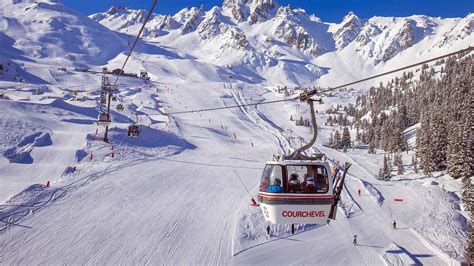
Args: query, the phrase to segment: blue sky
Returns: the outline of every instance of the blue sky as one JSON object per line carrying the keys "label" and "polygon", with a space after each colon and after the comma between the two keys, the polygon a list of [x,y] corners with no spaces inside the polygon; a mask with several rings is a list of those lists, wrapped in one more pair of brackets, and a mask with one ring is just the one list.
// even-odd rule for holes
{"label": "blue sky", "polygon": [[[279,4],[284,5],[290,4],[294,7],[300,7],[304,9],[309,13],[314,13],[324,21],[329,22],[339,22],[345,14],[351,11],[355,12],[360,18],[369,18],[376,15],[381,16],[407,16],[415,14],[422,14],[431,16],[452,17],[464,17],[470,12],[474,12],[474,0],[298,0],[276,0]],[[147,9],[151,4],[153,0],[61,0],[64,4],[86,14],[90,14],[107,10],[111,5],[122,5],[134,8],[140,8]],[[199,6],[203,4],[207,10],[216,5],[221,5],[222,0],[176,0],[172,1],[166,0],[159,0],[154,13],[167,14],[173,14],[185,7]]]}

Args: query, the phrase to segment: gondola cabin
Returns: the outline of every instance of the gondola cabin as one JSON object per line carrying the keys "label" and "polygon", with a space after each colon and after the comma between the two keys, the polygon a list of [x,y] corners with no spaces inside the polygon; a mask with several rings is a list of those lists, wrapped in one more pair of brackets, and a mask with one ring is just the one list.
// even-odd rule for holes
{"label": "gondola cabin", "polygon": [[285,161],[276,161],[268,162],[263,171],[258,196],[261,208],[266,221],[276,224],[288,223],[321,224],[326,224],[330,216],[331,209],[335,202],[333,185],[334,181],[331,175],[330,167],[327,162],[310,160],[289,160]]}
{"label": "gondola cabin", "polygon": [[107,127],[105,126],[110,126],[111,122],[111,118],[110,114],[106,113],[107,112],[103,112],[98,115],[97,125]]}

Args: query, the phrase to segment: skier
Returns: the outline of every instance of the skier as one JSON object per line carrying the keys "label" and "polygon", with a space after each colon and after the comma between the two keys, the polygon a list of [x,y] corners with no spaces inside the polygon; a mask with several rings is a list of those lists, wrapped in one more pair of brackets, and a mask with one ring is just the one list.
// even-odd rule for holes
{"label": "skier", "polygon": [[353,245],[355,246],[359,245],[357,243],[357,235],[354,235],[353,241]]}
{"label": "skier", "polygon": [[393,224],[393,229],[396,229],[396,221],[394,219]]}
{"label": "skier", "polygon": [[358,189],[358,195],[361,196],[361,189]]}

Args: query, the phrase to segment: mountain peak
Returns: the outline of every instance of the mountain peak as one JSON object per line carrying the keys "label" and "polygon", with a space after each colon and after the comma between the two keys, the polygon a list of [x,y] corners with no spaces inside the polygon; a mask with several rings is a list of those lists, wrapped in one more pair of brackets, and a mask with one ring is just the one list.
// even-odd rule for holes
{"label": "mountain peak", "polygon": [[222,6],[225,11],[230,14],[230,15],[235,21],[240,22],[248,21],[253,24],[260,22],[265,21],[271,18],[278,5],[275,1],[271,0],[224,0]]}
{"label": "mountain peak", "polygon": [[357,16],[353,11],[349,11],[344,18],[345,19],[346,18],[353,17],[357,17]]}
{"label": "mountain peak", "polygon": [[342,49],[355,39],[361,30],[362,24],[359,18],[350,10],[349,13],[344,17],[342,22],[338,25],[337,29],[333,35],[336,42],[336,46],[338,49]]}
{"label": "mountain peak", "polygon": [[120,13],[127,10],[128,8],[124,6],[116,6],[114,5],[106,11],[107,14],[112,15],[119,13]]}
{"label": "mountain peak", "polygon": [[350,12],[346,14],[342,20],[342,22],[341,24],[346,27],[355,26],[353,25],[360,24],[360,20],[358,16],[351,11],[348,11]]}

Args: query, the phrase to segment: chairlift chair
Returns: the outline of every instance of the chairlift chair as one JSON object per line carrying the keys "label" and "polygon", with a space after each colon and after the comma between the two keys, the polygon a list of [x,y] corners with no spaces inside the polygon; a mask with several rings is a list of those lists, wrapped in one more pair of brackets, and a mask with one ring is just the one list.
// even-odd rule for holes
{"label": "chairlift chair", "polygon": [[128,127],[127,131],[127,135],[130,137],[138,137],[140,134],[141,130],[139,126],[140,125],[137,125],[139,118],[138,120],[138,115],[139,114],[135,113],[136,117],[136,121]]}
{"label": "chairlift chair", "polygon": [[110,114],[109,114],[105,112],[101,112],[98,116],[97,125],[106,127],[111,125],[111,118]]}
{"label": "chairlift chair", "polygon": [[131,126],[130,124],[127,130],[127,135],[130,137],[138,137],[140,134],[141,130],[139,126],[135,124],[132,124]]}
{"label": "chairlift chair", "polygon": [[263,215],[266,221],[275,224],[280,224],[285,223],[292,224],[296,223],[311,224],[325,224],[336,217],[337,206],[346,174],[350,164],[346,164],[342,169],[341,173],[333,175],[329,164],[325,159],[324,154],[315,154],[311,156],[304,155],[303,152],[309,148],[315,143],[317,136],[317,128],[313,102],[316,101],[302,94],[299,100],[308,102],[310,106],[313,128],[313,137],[310,142],[298,149],[288,156],[279,157],[274,157],[272,161],[267,162],[262,175],[258,197]]}
{"label": "chairlift chair", "polygon": [[123,104],[119,103],[116,107],[116,110],[121,112],[125,109],[124,108]]}

